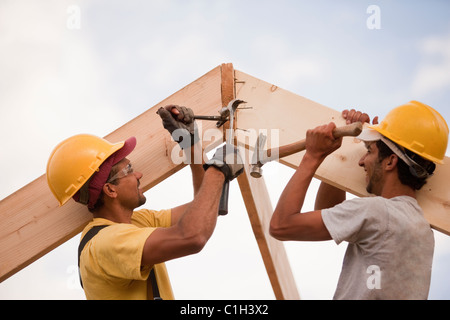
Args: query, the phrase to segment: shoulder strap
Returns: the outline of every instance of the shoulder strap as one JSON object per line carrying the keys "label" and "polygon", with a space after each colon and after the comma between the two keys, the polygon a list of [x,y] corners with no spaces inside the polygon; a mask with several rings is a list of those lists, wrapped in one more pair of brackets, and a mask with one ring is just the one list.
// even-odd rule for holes
{"label": "shoulder strap", "polygon": [[156,279],[154,269],[154,267],[153,267],[150,272],[150,278],[152,287],[153,297],[154,300],[163,300],[160,296],[159,290]]}
{"label": "shoulder strap", "polygon": [[[80,242],[78,249],[78,270],[80,267],[80,259],[81,253],[86,245],[99,231],[108,226],[109,225],[103,225],[99,226],[96,226],[92,228],[88,231]],[[160,296],[159,290],[156,279],[154,270],[154,266],[151,270],[150,274],[150,278],[154,300],[163,300]],[[79,271],[79,277],[81,286],[83,289],[83,285],[80,272]]]}
{"label": "shoulder strap", "polygon": [[[95,226],[88,231],[83,238],[80,243],[78,249],[78,268],[80,271],[80,257],[83,250],[85,246],[99,231],[108,226],[109,225],[103,225],[99,226]],[[83,285],[80,272],[79,273],[80,282],[82,289],[83,287]]]}

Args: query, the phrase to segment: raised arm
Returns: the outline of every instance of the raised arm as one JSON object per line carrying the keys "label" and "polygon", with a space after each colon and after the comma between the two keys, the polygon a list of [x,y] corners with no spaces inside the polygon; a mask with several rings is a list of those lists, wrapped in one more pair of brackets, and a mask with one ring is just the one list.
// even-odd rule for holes
{"label": "raised arm", "polygon": [[201,186],[193,201],[181,215],[177,223],[168,228],[158,228],[149,236],[145,244],[142,259],[142,264],[148,266],[199,252],[204,246],[212,234],[218,217],[218,208],[224,182],[232,180],[242,173],[243,169],[243,164],[238,151],[234,146],[226,145],[217,150],[213,157],[205,165],[206,172],[203,179]]}
{"label": "raised arm", "polygon": [[[168,106],[157,111],[162,118],[164,127],[171,133],[173,138],[179,143],[184,152],[190,152],[194,191],[194,200],[187,204],[172,209],[171,222],[171,228],[158,228],[147,238],[142,255],[142,265],[149,266],[199,252],[205,245],[213,233],[217,220],[219,203],[224,182],[234,180],[243,170],[243,163],[236,148],[230,144],[218,149],[212,158],[203,165],[203,153],[197,142],[199,138],[195,128],[192,109],[175,106]],[[198,160],[198,152],[200,152],[200,160]]]}
{"label": "raised arm", "polygon": [[[157,113],[161,117],[164,127],[172,136],[174,140],[178,142],[190,164],[194,194],[193,197],[198,193],[204,177],[203,162],[203,151],[199,135],[197,131],[192,109],[181,106],[173,105],[169,105],[159,109]],[[171,209],[171,224],[174,225],[178,222],[181,216],[193,202],[190,202]]]}
{"label": "raised arm", "polygon": [[320,211],[301,213],[308,188],[316,171],[325,158],[341,146],[342,139],[334,139],[332,132],[335,127],[334,122],[307,132],[306,145],[306,152],[298,168],[282,193],[272,217],[270,227],[270,234],[277,239],[282,240],[316,241],[323,240],[330,240],[331,238],[322,220]]}
{"label": "raised arm", "polygon": [[155,264],[196,253],[202,249],[210,237],[215,227],[218,215],[218,207],[224,181],[224,176],[220,171],[215,168],[209,168],[205,174],[201,187],[193,201],[182,214],[177,223],[169,228],[157,228],[148,238],[145,244],[142,259],[142,265],[151,266]]}

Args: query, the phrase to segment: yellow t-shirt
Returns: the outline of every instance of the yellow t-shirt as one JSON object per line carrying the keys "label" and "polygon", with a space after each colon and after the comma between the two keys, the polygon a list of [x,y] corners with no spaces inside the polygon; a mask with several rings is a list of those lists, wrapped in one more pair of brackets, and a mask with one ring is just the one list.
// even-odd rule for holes
{"label": "yellow t-shirt", "polygon": [[[87,300],[97,299],[102,300],[149,300],[153,299],[151,282],[149,276],[151,268],[141,266],[142,253],[146,240],[157,227],[171,227],[171,210],[156,211],[143,209],[134,212],[132,218],[132,224],[115,223],[109,220],[98,218],[93,219],[85,228],[82,233],[82,238],[93,226],[108,225],[87,243],[80,256],[80,271]],[[170,300],[174,298],[170,282],[165,265],[161,263],[154,266],[155,273],[161,297],[165,300]]]}

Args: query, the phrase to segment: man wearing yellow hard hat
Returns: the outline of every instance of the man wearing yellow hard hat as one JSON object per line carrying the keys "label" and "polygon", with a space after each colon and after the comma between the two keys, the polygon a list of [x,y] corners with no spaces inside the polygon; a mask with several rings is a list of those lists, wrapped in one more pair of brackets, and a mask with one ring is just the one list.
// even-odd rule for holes
{"label": "man wearing yellow hard hat", "polygon": [[[307,190],[316,170],[326,157],[341,146],[342,139],[333,139],[332,130],[336,127],[333,123],[308,131],[305,154],[296,172],[281,195],[271,221],[270,232],[278,240],[318,241],[333,240],[338,244],[345,241],[348,245],[334,299],[428,299],[434,246],[433,233],[416,199],[416,191],[421,189],[439,164],[443,163],[447,147],[449,130],[446,122],[438,112],[429,106],[415,100],[391,110],[379,125],[377,118],[358,138],[366,143],[367,152],[358,163],[366,172],[366,188],[374,197],[346,200],[345,192],[322,182],[317,195],[315,211],[302,213],[302,208]],[[359,121],[370,123],[369,115],[353,110],[345,110],[342,115],[349,123]]]}
{"label": "man wearing yellow hard hat", "polygon": [[[132,137],[123,142],[113,143],[93,135],[81,134],[67,139],[59,144],[51,154],[47,167],[47,180],[51,190],[62,206],[72,198],[87,207],[93,215],[93,219],[83,230],[79,250],[80,279],[86,295],[87,299],[174,299],[172,289],[164,262],[170,260],[199,252],[204,246],[214,230],[218,213],[218,208],[224,181],[234,179],[244,170],[237,149],[227,146],[217,150],[214,156],[204,164],[191,164],[195,196],[192,202],[172,209],[159,211],[145,209],[135,210],[147,201],[140,187],[141,174],[126,157],[136,148],[137,140]],[[172,105],[160,109],[158,113],[162,119],[164,127],[175,137],[185,152],[190,152],[199,147],[192,110],[188,108]],[[228,156],[230,152],[237,161],[230,161]]]}

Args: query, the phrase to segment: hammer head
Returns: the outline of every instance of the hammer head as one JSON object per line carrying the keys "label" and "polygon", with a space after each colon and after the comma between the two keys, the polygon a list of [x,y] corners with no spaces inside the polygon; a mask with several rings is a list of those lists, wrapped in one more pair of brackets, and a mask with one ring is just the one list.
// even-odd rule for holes
{"label": "hammer head", "polygon": [[235,100],[230,101],[227,107],[227,108],[230,112],[231,113],[235,111],[239,105],[239,104],[243,103],[247,103],[245,101],[237,99],[233,99]]}
{"label": "hammer head", "polygon": [[223,107],[220,111],[219,113],[223,120],[219,120],[216,124],[217,128],[221,127],[224,123],[231,119],[232,118],[229,119],[230,115],[233,116],[235,111],[239,105],[239,104],[243,103],[247,103],[245,101],[237,99],[233,99],[235,100],[230,101],[227,107]]}
{"label": "hammer head", "polygon": [[262,133],[261,132],[257,139],[255,146],[251,164],[252,164],[250,175],[255,178],[260,178],[262,175],[262,167],[264,163],[264,148],[267,137]]}
{"label": "hammer head", "polygon": [[252,165],[252,168],[250,174],[253,178],[261,178],[262,174],[262,170],[263,171],[261,166],[256,165]]}

